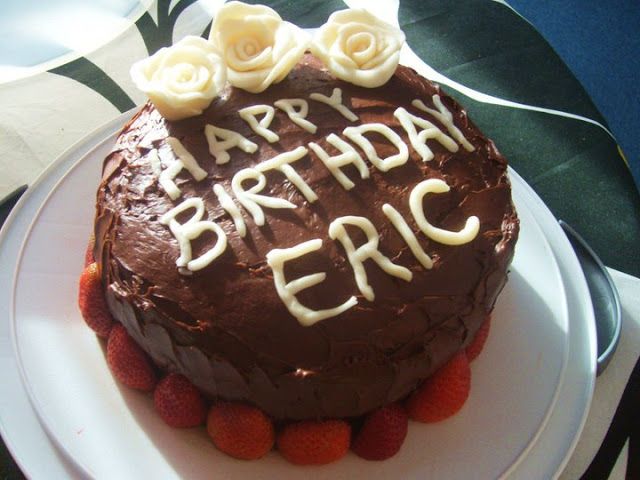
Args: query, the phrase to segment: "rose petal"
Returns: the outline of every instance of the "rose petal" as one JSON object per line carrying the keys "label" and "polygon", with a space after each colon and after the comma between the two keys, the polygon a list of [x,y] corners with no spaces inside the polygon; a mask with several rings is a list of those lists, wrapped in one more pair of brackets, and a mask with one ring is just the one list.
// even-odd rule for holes
{"label": "rose petal", "polygon": [[371,32],[360,32],[348,38],[346,44],[346,48],[350,55],[357,64],[361,66],[372,60],[378,51],[376,37]]}
{"label": "rose petal", "polygon": [[211,33],[212,35],[221,30],[220,25],[229,20],[239,20],[244,19],[250,16],[269,17],[281,20],[280,15],[272,9],[263,5],[252,5],[237,1],[232,1],[225,4],[217,13],[211,28]]}
{"label": "rose petal", "polygon": [[[279,57],[265,83],[268,82],[267,86],[272,83],[277,83],[283,80],[298,62],[306,50],[310,41],[310,37],[303,31],[292,24],[284,22],[278,30],[287,30],[286,37],[290,39],[290,47],[283,56]],[[279,34],[284,37],[284,34]]]}

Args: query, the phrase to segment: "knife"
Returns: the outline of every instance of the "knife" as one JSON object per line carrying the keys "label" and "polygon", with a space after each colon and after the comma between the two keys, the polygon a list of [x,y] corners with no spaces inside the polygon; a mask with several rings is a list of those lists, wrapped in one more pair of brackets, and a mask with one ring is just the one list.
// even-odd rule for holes
{"label": "knife", "polygon": [[619,341],[622,321],[621,316],[621,307],[619,294],[615,285],[604,265],[597,255],[587,243],[572,227],[562,220],[558,220],[573,248],[584,273],[590,293],[596,324],[598,353],[597,362],[597,376],[602,373],[610,361]]}

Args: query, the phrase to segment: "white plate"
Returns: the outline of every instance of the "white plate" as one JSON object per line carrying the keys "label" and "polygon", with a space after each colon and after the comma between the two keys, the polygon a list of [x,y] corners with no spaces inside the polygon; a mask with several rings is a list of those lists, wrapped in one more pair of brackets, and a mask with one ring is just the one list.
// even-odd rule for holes
{"label": "white plate", "polygon": [[[472,390],[468,402],[457,416],[435,425],[411,424],[409,435],[399,455],[385,462],[366,462],[351,454],[337,464],[311,469],[291,467],[275,453],[258,462],[239,462],[217,452],[202,429],[177,430],[166,427],[154,413],[151,398],[118,386],[108,370],[100,343],[84,324],[77,310],[77,282],[92,221],[95,193],[101,164],[123,122],[122,118],[103,131],[107,138],[95,135],[56,162],[22,202],[0,244],[0,259],[6,256],[15,269],[14,279],[0,277],[3,302],[5,294],[13,307],[8,311],[0,310],[2,360],[18,366],[27,393],[42,424],[79,473],[102,478],[212,478],[292,478],[312,476],[316,478],[495,478],[503,476],[518,478],[551,478],[564,467],[585,421],[594,386],[596,347],[594,322],[586,283],[572,249],[548,209],[518,175],[511,171],[515,202],[521,219],[522,229],[509,281],[496,306],[491,334],[484,352],[472,366]],[[38,457],[27,451],[31,432],[43,441],[36,428],[21,433],[12,417],[17,402],[9,399],[0,410],[4,438],[27,473]],[[15,359],[7,355],[8,339],[13,342]]]}

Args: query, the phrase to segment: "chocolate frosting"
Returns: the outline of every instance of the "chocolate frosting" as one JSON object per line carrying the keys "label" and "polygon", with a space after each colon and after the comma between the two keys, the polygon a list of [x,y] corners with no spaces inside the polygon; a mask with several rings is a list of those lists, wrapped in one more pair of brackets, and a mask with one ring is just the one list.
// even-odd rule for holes
{"label": "chocolate frosting", "polygon": [[[470,121],[465,111],[437,87],[402,65],[386,85],[370,90],[336,80],[308,54],[284,81],[257,95],[230,87],[200,116],[176,122],[165,121],[149,103],[125,126],[105,164],[97,196],[95,257],[100,261],[108,304],[113,314],[162,369],[183,373],[210,397],[252,403],[276,419],[292,419],[357,416],[405,396],[467,343],[492,309],[506,278],[518,233],[518,220],[512,203],[506,160]],[[324,140],[331,132],[339,135],[346,126],[379,121],[391,127],[409,145],[410,159],[406,164],[383,173],[368,163],[371,178],[362,180],[353,166],[342,169],[356,185],[345,191],[312,151],[293,166],[320,198],[312,204],[279,171],[267,172],[267,187],[260,193],[290,200],[297,208],[289,210],[265,208],[266,224],[258,228],[245,210],[247,237],[240,238],[229,215],[222,209],[211,187],[217,182],[231,192],[230,182],[235,172],[314,141],[332,155],[338,152]],[[205,218],[219,223],[229,239],[226,251],[202,271],[181,275],[175,263],[180,251],[176,240],[159,218],[182,200],[198,195],[206,204]],[[305,328],[291,315],[278,295],[265,256],[271,249],[291,247],[313,238],[323,238],[323,249],[286,264],[287,280],[318,272],[327,272],[326,281],[297,295],[302,304],[314,309],[333,308],[356,294],[359,304],[337,316]],[[384,273],[372,260],[364,262],[368,279],[376,295],[372,303],[359,294],[351,266],[340,243],[328,238],[328,223],[343,215],[366,216],[380,233],[380,250],[394,262],[410,269],[414,276],[410,283]],[[433,140],[427,142],[436,157],[423,163],[393,113],[400,106],[446,130],[436,119],[410,105],[416,97],[431,106],[434,93],[440,97],[475,150],[452,153]],[[451,188],[450,193],[426,195],[423,207],[429,222],[442,228],[458,231],[471,214],[480,218],[480,232],[472,242],[459,246],[442,245],[427,239],[416,226],[407,201],[413,187],[426,178],[443,179]],[[314,135],[293,124],[279,109],[270,127],[281,139],[272,145],[253,132],[237,113],[243,107],[289,98],[305,98],[309,103],[308,119],[319,127]],[[209,175],[198,183],[184,169],[175,180],[183,195],[174,203],[162,189],[147,156],[155,148],[164,164],[176,159],[165,138],[177,137]],[[254,155],[231,149],[231,162],[218,166],[209,152],[203,129],[207,123],[236,131],[260,146]],[[430,271],[421,266],[380,208],[388,202],[400,212],[435,263]],[[308,99],[311,92],[329,96],[335,86],[343,90],[343,103],[360,117],[358,122],[351,123],[330,106]],[[398,151],[378,134],[368,134],[382,159]],[[193,242],[194,256],[211,248],[217,237],[206,234]],[[364,241],[357,229],[348,230],[357,246]]]}

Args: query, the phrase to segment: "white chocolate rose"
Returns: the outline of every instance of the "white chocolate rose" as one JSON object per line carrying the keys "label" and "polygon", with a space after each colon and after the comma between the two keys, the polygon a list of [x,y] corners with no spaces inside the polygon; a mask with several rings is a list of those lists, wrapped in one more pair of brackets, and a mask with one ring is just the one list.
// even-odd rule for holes
{"label": "white chocolate rose", "polygon": [[214,46],[204,39],[194,36],[188,36],[171,47],[161,49],[152,56],[135,63],[131,69],[131,76],[137,87],[147,95],[163,117],[169,120],[177,120],[201,114],[224,87],[226,80],[226,68]]}
{"label": "white chocolate rose", "polygon": [[250,5],[236,1],[231,1],[223,6],[217,14],[211,29],[210,40],[220,51],[226,64],[229,82],[235,86],[253,93],[260,93],[273,83],[282,81],[303,55],[310,41],[306,33],[291,23],[283,21],[275,11],[263,5]]}
{"label": "white chocolate rose", "polygon": [[370,88],[378,87],[386,83],[395,71],[399,60],[400,50],[405,40],[405,35],[401,30],[380,20],[364,9],[349,9],[333,13],[316,34],[311,45],[312,54],[321,59],[330,72],[338,78],[357,85]]}

